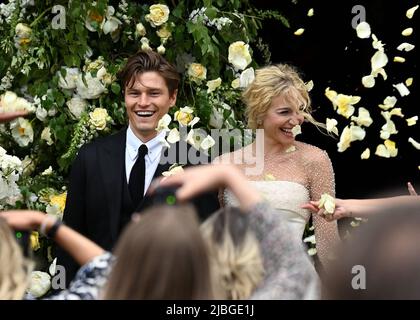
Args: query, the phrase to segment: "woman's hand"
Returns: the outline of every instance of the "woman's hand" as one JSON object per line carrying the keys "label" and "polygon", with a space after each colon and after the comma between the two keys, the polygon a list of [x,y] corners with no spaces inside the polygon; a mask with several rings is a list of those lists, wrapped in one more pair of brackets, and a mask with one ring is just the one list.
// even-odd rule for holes
{"label": "woman's hand", "polygon": [[47,216],[43,213],[38,211],[26,210],[11,210],[9,211],[4,211],[0,212],[0,217],[5,219],[8,224],[12,229],[19,230],[33,230],[38,228],[42,222]]}
{"label": "woman's hand", "polygon": [[27,115],[29,113],[26,111],[14,111],[12,112],[6,112],[0,113],[0,123],[5,123],[13,120],[19,117],[23,117]]}

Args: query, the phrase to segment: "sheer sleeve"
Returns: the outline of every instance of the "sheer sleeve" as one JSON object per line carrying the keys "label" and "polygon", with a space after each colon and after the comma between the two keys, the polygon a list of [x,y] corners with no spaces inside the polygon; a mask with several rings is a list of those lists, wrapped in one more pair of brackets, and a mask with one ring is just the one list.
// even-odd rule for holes
{"label": "sheer sleeve", "polygon": [[257,238],[260,242],[260,246],[265,270],[265,276],[262,282],[251,295],[250,299],[300,299],[319,299],[319,280],[315,271],[306,253],[303,248],[301,241],[294,237],[288,223],[283,215],[275,214],[267,203],[261,202],[255,206],[250,212],[250,228],[254,231]]}
{"label": "sheer sleeve", "polygon": [[[335,197],[335,183],[333,167],[328,154],[324,151],[317,149],[312,156],[310,163],[311,163],[309,173],[310,195],[311,200],[318,201],[323,193],[327,193],[334,197]],[[336,221],[328,222],[314,213],[312,216],[315,230],[316,246],[318,255],[322,264],[325,266],[328,260],[328,257],[332,250],[339,240],[338,230]]]}

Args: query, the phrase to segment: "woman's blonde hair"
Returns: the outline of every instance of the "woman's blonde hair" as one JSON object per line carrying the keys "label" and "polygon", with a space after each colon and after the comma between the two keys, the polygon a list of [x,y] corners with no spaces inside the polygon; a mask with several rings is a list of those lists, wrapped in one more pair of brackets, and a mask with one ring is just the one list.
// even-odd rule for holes
{"label": "woman's blonde hair", "polygon": [[256,70],[254,80],[246,89],[243,93],[243,99],[247,107],[246,114],[248,121],[248,127],[252,129],[256,129],[260,127],[262,121],[271,105],[272,99],[278,96],[282,96],[289,105],[302,113],[305,119],[318,127],[326,128],[324,124],[316,121],[311,114],[311,101],[305,84],[294,67],[286,64],[277,64],[264,67]]}
{"label": "woman's blonde hair", "polygon": [[248,227],[248,216],[236,208],[230,207],[225,207],[214,214],[203,223],[201,227],[201,231],[208,248],[213,282],[216,298],[237,300],[242,299],[248,299],[263,278],[264,272],[263,264],[258,241],[252,232]]}
{"label": "woman's blonde hair", "polygon": [[5,219],[0,218],[0,300],[20,300],[24,297],[25,292],[29,285],[31,271],[33,267],[33,263],[23,256],[22,251],[15,239],[12,231],[4,220]]}
{"label": "woman's blonde hair", "polygon": [[104,299],[150,299],[169,300],[212,299],[213,295],[207,251],[200,232],[198,220],[194,209],[190,206],[156,206],[143,213],[139,221],[128,225],[118,242],[115,252],[117,259],[106,288]]}

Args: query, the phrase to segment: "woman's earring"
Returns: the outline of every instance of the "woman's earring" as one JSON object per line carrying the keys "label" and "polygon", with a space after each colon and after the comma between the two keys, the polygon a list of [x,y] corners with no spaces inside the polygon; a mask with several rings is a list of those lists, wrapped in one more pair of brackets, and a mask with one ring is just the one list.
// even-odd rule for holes
{"label": "woman's earring", "polygon": [[260,126],[262,125],[262,120],[257,120],[257,125]]}

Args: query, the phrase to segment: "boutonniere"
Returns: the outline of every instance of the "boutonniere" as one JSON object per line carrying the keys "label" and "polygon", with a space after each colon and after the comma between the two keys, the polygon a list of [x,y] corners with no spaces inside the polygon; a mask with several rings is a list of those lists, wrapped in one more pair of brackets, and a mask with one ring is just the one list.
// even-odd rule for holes
{"label": "boutonniere", "polygon": [[179,165],[176,163],[172,165],[171,166],[168,171],[163,172],[162,174],[164,177],[168,177],[176,174],[184,172],[183,165]]}

